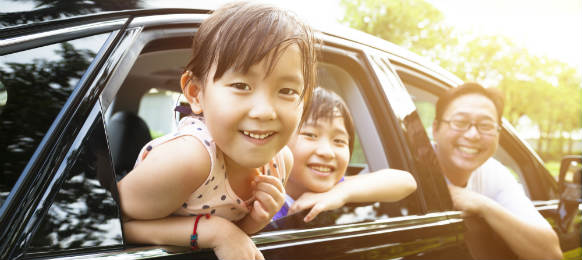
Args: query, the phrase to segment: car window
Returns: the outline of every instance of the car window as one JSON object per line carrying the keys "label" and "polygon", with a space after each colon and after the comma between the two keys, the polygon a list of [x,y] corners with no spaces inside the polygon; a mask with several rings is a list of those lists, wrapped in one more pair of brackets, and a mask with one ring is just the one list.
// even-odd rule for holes
{"label": "car window", "polygon": [[107,38],[108,34],[103,34],[59,43],[1,56],[0,61],[0,180],[0,205],[6,200],[13,186],[59,112],[75,88],[78,82]]}
{"label": "car window", "polygon": [[[143,31],[139,37],[144,41],[137,41],[131,48],[140,54],[131,61],[132,67],[126,74],[118,74],[120,78],[111,82],[124,82],[118,86],[110,84],[104,92],[112,94],[111,103],[104,108],[107,133],[111,147],[119,146],[114,140],[119,131],[111,131],[110,127],[114,121],[115,115],[122,112],[131,114],[143,121],[148,133],[153,137],[169,132],[177,120],[172,109],[176,104],[182,102],[182,96],[179,101],[176,97],[181,92],[179,78],[190,54],[188,38],[181,35],[191,35],[191,30],[176,30],[172,38],[163,38],[171,35],[168,30],[161,33],[154,30]],[[345,99],[354,119],[357,138],[353,155],[349,164],[349,174],[363,174],[389,167],[389,163],[383,143],[376,125],[380,122],[385,123],[384,118],[375,118],[370,111],[374,103],[367,104],[371,93],[366,93],[366,89],[373,86],[363,62],[357,59],[357,55],[346,55],[345,51],[331,50],[322,55],[318,68],[318,82],[319,86],[333,90]],[[393,203],[382,203],[374,202],[349,205],[324,215],[316,222],[322,225],[332,225],[370,221],[386,218],[419,214],[421,210],[418,201],[418,194],[414,193],[406,199]],[[299,221],[289,225],[278,226],[277,229],[300,229],[309,227],[305,222]],[[125,160],[135,163],[137,153]],[[141,149],[145,143],[130,144]],[[112,150],[114,164],[119,159]],[[119,157],[126,157],[127,153],[119,153]],[[184,42],[183,46],[178,42]]]}
{"label": "car window", "polygon": [[144,119],[148,126],[152,138],[156,138],[169,133],[176,129],[177,126],[175,118],[177,113],[174,113],[174,107],[177,105],[185,105],[187,104],[184,97],[178,92],[167,90],[152,88],[142,97],[139,105],[138,116]]}
{"label": "car window", "polygon": [[[419,87],[405,81],[404,83],[412,98],[416,106],[424,127],[432,143],[433,141],[432,128],[436,110],[436,103],[438,99],[438,96]],[[523,180],[522,170],[516,160],[504,149],[503,144],[499,145],[497,150],[493,157],[504,165],[512,174],[519,183],[523,185],[524,191],[529,194],[527,186]]]}
{"label": "car window", "polygon": [[[176,105],[187,105],[187,102],[181,93],[169,90],[155,88],[151,88],[146,94],[142,96],[139,103],[138,116],[144,120],[148,127],[152,138],[156,138],[167,134],[176,129],[176,117],[178,113],[173,112]],[[350,165],[353,167],[349,173],[349,175],[356,174],[355,169],[363,169],[368,166],[360,143],[359,137],[355,133],[354,149],[350,161]]]}
{"label": "car window", "polygon": [[[340,95],[346,102],[352,114],[356,128],[356,135],[359,140],[355,145],[353,156],[350,162],[350,168],[355,169],[359,166],[364,168],[357,174],[364,174],[379,169],[376,156],[378,152],[385,152],[376,146],[381,144],[375,121],[387,119],[375,118],[370,111],[372,104],[368,104],[365,100],[373,100],[365,97],[366,84],[371,84],[360,77],[357,65],[346,61],[347,57],[325,53],[321,55],[329,59],[320,62],[318,70],[318,81],[320,86],[332,90]],[[401,201],[390,203],[371,202],[367,203],[350,204],[338,209],[322,213],[314,220],[308,223],[302,221],[307,211],[288,216],[271,223],[264,231],[300,228],[310,228],[324,226],[356,223],[419,214],[418,193],[414,193]],[[388,167],[389,163],[386,164],[380,168]]]}
{"label": "car window", "polygon": [[53,200],[52,204],[35,233],[26,253],[44,252],[118,245],[123,245],[121,227],[117,204],[114,198],[117,194],[111,159],[107,145],[102,117],[97,104],[96,107],[85,124],[78,138],[81,146],[72,148],[72,150],[65,175],[65,181]]}

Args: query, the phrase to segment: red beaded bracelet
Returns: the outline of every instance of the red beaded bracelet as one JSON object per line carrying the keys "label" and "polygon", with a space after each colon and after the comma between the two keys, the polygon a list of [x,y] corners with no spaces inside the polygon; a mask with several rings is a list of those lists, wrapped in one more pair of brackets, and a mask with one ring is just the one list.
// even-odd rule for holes
{"label": "red beaded bracelet", "polygon": [[191,249],[194,250],[198,249],[197,238],[197,227],[199,220],[202,216],[204,216],[208,219],[210,218],[210,214],[201,214],[196,217],[192,235],[191,234],[191,239],[190,243],[191,245]]}

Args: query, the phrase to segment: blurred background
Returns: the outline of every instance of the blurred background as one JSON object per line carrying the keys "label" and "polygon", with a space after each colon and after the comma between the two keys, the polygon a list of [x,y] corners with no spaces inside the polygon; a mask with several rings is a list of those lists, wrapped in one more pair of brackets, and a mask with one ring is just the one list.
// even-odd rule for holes
{"label": "blurred background", "polygon": [[[582,1],[578,0],[414,0],[261,0],[279,5],[292,10],[310,22],[320,24],[340,24],[360,30],[392,42],[412,51],[441,66],[466,81],[476,81],[488,87],[497,87],[503,91],[506,98],[505,117],[540,155],[552,173],[557,176],[560,157],[569,154],[581,154],[582,147]],[[134,8],[206,6],[214,9],[228,0],[129,0],[125,1],[107,0],[92,1],[78,0],[1,0],[0,17],[13,19],[14,25],[37,19],[45,9],[48,16],[57,7],[63,16],[67,13],[90,13],[95,11]],[[15,13],[33,8],[37,10],[12,17],[10,13]]]}

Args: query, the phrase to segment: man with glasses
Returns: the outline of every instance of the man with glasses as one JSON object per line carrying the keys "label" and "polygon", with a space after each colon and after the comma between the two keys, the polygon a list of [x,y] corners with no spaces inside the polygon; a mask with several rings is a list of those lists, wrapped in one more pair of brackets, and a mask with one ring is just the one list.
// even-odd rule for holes
{"label": "man with glasses", "polygon": [[464,215],[479,215],[499,234],[518,257],[530,259],[554,259],[562,257],[557,236],[549,224],[539,213],[525,194],[521,186],[507,169],[492,157],[498,145],[502,113],[504,104],[503,97],[498,90],[485,88],[476,83],[466,83],[442,95],[437,102],[435,120],[433,124],[433,135],[436,142],[435,152],[449,184],[449,188],[455,209],[462,211]]}

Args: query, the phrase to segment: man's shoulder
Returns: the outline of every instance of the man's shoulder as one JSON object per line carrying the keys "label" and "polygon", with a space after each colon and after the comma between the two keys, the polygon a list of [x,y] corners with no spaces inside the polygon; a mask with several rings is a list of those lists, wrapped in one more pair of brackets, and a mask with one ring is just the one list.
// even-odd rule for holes
{"label": "man's shoulder", "polygon": [[474,174],[481,174],[494,175],[511,176],[511,174],[507,168],[497,160],[495,158],[491,157],[486,161],[479,167],[474,171]]}
{"label": "man's shoulder", "polygon": [[509,170],[509,169],[494,158],[489,158],[487,161],[473,172],[472,177],[480,180],[480,182],[495,186],[498,188],[505,187],[512,187],[518,183],[514,176]]}

